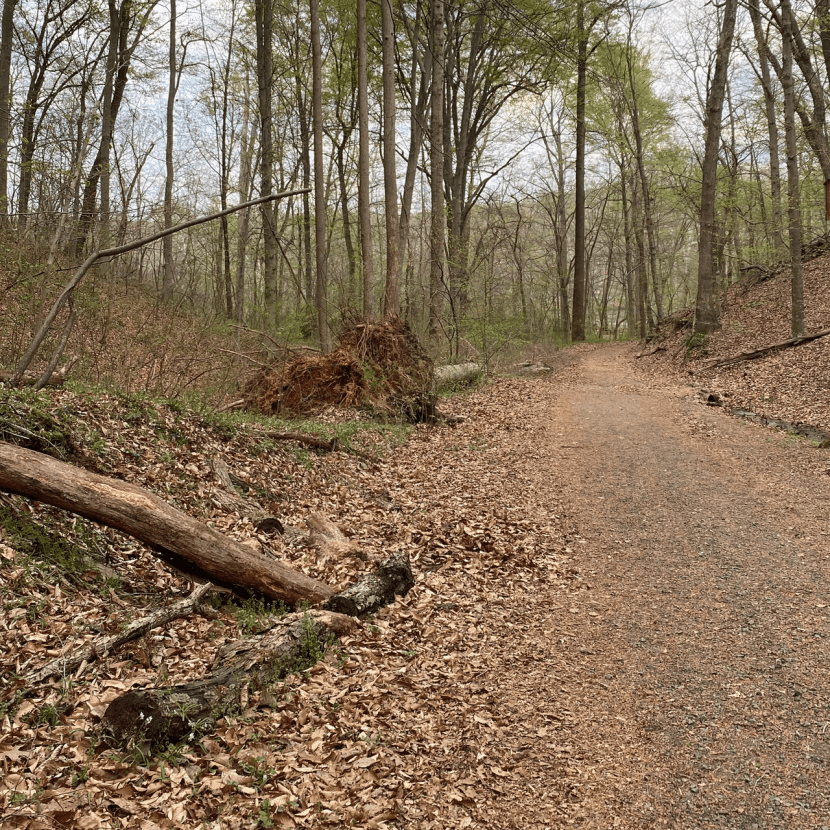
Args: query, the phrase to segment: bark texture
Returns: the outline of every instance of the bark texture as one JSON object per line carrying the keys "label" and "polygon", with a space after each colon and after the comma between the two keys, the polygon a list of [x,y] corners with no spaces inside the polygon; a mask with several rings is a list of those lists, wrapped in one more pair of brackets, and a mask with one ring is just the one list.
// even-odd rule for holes
{"label": "bark texture", "polygon": [[408,556],[403,553],[396,553],[380,563],[373,572],[325,602],[324,608],[342,614],[353,616],[360,616],[375,612],[380,608],[393,602],[396,596],[405,596],[414,585],[414,580]]}
{"label": "bark texture", "polygon": [[216,584],[244,594],[259,594],[292,605],[301,601],[317,603],[328,599],[334,592],[325,584],[276,561],[256,553],[247,546],[227,538],[201,522],[172,507],[156,495],[136,485],[92,473],[42,454],[6,443],[0,443],[0,489],[44,502],[118,529],[158,549],[162,558],[189,575],[208,579]]}
{"label": "bark texture", "polygon": [[290,673],[312,665],[335,638],[356,629],[358,625],[351,617],[320,611],[309,614],[291,615],[260,634],[230,643],[220,648],[209,673],[200,680],[170,687],[131,690],[112,701],[104,714],[103,727],[108,738],[119,744],[133,740],[146,741],[152,746],[178,741],[191,734],[204,734],[211,731],[217,720],[228,713],[242,708],[244,696],[250,684],[261,689]]}
{"label": "bark texture", "polygon": [[[105,655],[110,651],[130,641],[143,636],[152,630],[180,618],[196,613],[209,613],[207,608],[200,605],[202,599],[214,586],[210,583],[204,583],[196,588],[189,596],[148,616],[135,620],[122,631],[115,635],[100,637],[80,649],[73,649],[68,653],[53,660],[27,678],[27,682],[31,684],[38,683],[54,675],[63,676],[73,673],[85,664]],[[213,608],[209,610],[214,614]]]}

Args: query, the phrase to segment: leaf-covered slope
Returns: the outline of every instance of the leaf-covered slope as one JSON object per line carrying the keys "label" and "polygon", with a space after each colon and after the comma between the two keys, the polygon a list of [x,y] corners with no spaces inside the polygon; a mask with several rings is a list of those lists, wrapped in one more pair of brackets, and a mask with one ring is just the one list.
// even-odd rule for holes
{"label": "leaf-covered slope", "polygon": [[[0,825],[20,827],[120,827],[217,828],[354,826],[397,827],[501,826],[499,803],[521,784],[522,770],[505,759],[526,740],[523,726],[509,728],[504,714],[514,702],[513,677],[535,659],[532,641],[519,653],[503,634],[532,624],[523,598],[536,591],[579,593],[583,587],[558,502],[538,503],[528,466],[540,450],[532,406],[547,407],[550,393],[545,381],[508,380],[449,405],[468,420],[456,427],[417,427],[406,444],[391,449],[376,432],[341,423],[331,426],[383,460],[376,463],[343,452],[319,455],[273,442],[252,426],[233,427],[135,398],[79,396],[66,391],[48,393],[49,407],[101,471],[139,483],[237,539],[248,540],[333,585],[344,585],[396,550],[410,554],[417,586],[303,675],[295,674],[269,688],[251,689],[211,734],[152,758],[140,743],[131,754],[101,747],[98,724],[109,702],[127,689],[199,678],[220,645],[257,626],[261,609],[250,606],[236,615],[222,604],[217,619],[192,617],[178,621],[26,696],[23,678],[41,664],[188,592],[188,583],[127,537],[37,505],[3,497],[2,509],[36,524],[88,557],[71,570],[47,540],[24,540],[7,520],[0,531],[0,676],[6,679],[0,699]],[[278,515],[293,533],[258,537],[248,519],[226,512],[210,464],[222,457],[239,488]],[[336,522],[353,543],[343,555],[322,557],[303,530],[307,518],[318,511]],[[554,698],[547,708],[563,720],[570,716]],[[570,773],[564,765],[556,780],[565,794]],[[118,578],[104,583],[100,571]]]}
{"label": "leaf-covered slope", "polygon": [[[700,342],[691,337],[691,312],[687,310],[674,315],[662,324],[656,343],[666,349],[642,358],[639,365],[658,371],[668,370],[685,375],[694,374],[694,382],[717,394],[730,407],[796,424],[808,425],[830,432],[830,338],[823,338],[808,344],[775,352],[761,358],[707,370],[705,366],[713,361],[790,338],[791,313],[789,271],[784,267],[771,278],[753,284],[739,283],[731,287],[723,303],[721,329]],[[806,329],[808,333],[830,328],[830,256],[825,255],[804,264]]]}

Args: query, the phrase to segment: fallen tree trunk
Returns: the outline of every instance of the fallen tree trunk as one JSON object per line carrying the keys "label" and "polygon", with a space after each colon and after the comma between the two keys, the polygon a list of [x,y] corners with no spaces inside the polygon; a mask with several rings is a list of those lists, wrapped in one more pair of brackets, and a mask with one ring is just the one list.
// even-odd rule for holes
{"label": "fallen tree trunk", "polygon": [[95,474],[36,452],[0,441],[0,489],[28,497],[70,511],[120,530],[158,549],[161,557],[186,573],[207,578],[215,584],[246,594],[258,594],[293,605],[303,600],[316,604],[329,598],[333,592],[327,585],[287,566],[255,552],[249,547],[226,537],[199,521],[172,507],[156,495],[136,485]]}
{"label": "fallen tree trunk", "polygon": [[286,618],[267,631],[223,646],[218,652],[210,673],[200,680],[171,687],[131,690],[111,702],[102,718],[105,734],[119,745],[131,740],[146,741],[155,746],[178,741],[191,734],[204,734],[212,730],[217,720],[229,712],[245,708],[243,697],[252,681],[256,688],[266,688],[283,676],[310,667],[335,638],[355,630],[359,626],[353,618],[325,611],[316,611]]}
{"label": "fallen tree trunk", "polygon": [[453,386],[459,384],[468,384],[478,379],[483,374],[483,368],[480,364],[474,363],[459,364],[440,366],[435,367],[433,371],[435,387],[436,390]]}
{"label": "fallen tree trunk", "polygon": [[792,338],[722,359],[718,359],[696,370],[693,374],[736,363],[759,358],[773,352],[801,345],[830,335],[830,328],[815,333],[803,335]]}
{"label": "fallen tree trunk", "polygon": [[393,602],[396,596],[405,596],[414,585],[414,580],[408,556],[404,553],[397,553],[378,564],[373,573],[369,574],[328,600],[323,607],[328,610],[352,616],[360,616],[375,612],[380,608]]}
{"label": "fallen tree trunk", "polygon": [[[201,598],[214,586],[208,582],[199,586],[185,599],[129,624],[125,630],[114,635],[97,638],[89,644],[53,660],[26,678],[28,684],[36,684],[54,675],[65,676],[72,674],[83,665],[105,655],[110,651],[153,630],[174,620],[196,613],[202,613]],[[210,608],[211,616],[216,613]]]}

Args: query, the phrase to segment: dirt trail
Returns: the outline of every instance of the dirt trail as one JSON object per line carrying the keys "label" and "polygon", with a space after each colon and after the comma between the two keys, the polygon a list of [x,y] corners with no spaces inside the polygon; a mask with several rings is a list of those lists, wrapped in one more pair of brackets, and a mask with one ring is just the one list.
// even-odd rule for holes
{"label": "dirt trail", "polygon": [[695,402],[692,389],[660,385],[635,373],[629,348],[609,347],[584,352],[579,362],[560,373],[558,400],[539,414],[544,434],[539,489],[550,488],[567,502],[583,539],[573,540],[584,583],[565,596],[555,592],[531,600],[537,619],[526,635],[539,646],[540,671],[522,673],[516,695],[541,740],[548,742],[548,762],[528,761],[523,796],[528,827],[830,828],[830,717],[829,564],[828,476],[819,471],[827,452],[733,418]]}

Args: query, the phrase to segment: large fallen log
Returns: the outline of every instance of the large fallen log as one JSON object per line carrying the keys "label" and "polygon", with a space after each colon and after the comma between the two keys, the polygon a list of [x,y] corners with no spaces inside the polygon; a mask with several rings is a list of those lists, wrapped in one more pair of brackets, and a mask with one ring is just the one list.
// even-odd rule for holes
{"label": "large fallen log", "polygon": [[351,617],[324,611],[290,615],[265,632],[226,645],[219,649],[209,674],[200,680],[170,687],[130,690],[111,702],[103,716],[103,727],[108,738],[119,744],[134,740],[157,746],[178,741],[191,734],[205,734],[212,730],[217,720],[226,714],[244,707],[244,697],[251,682],[255,688],[264,689],[286,675],[306,668],[321,656],[327,645],[335,639],[358,628],[358,623]]}
{"label": "large fallen log", "polygon": [[480,378],[483,372],[483,368],[480,364],[474,363],[465,363],[461,364],[436,366],[433,371],[435,387],[436,391],[457,385],[469,384]]}
{"label": "large fallen log", "polygon": [[153,493],[136,485],[95,474],[36,452],[0,441],[0,489],[50,504],[118,529],[156,548],[162,557],[186,573],[207,578],[215,584],[244,593],[260,594],[293,606],[301,600],[316,604],[329,598],[334,593],[327,585],[272,559],[257,553],[249,547],[226,537],[199,521],[172,507]]}

